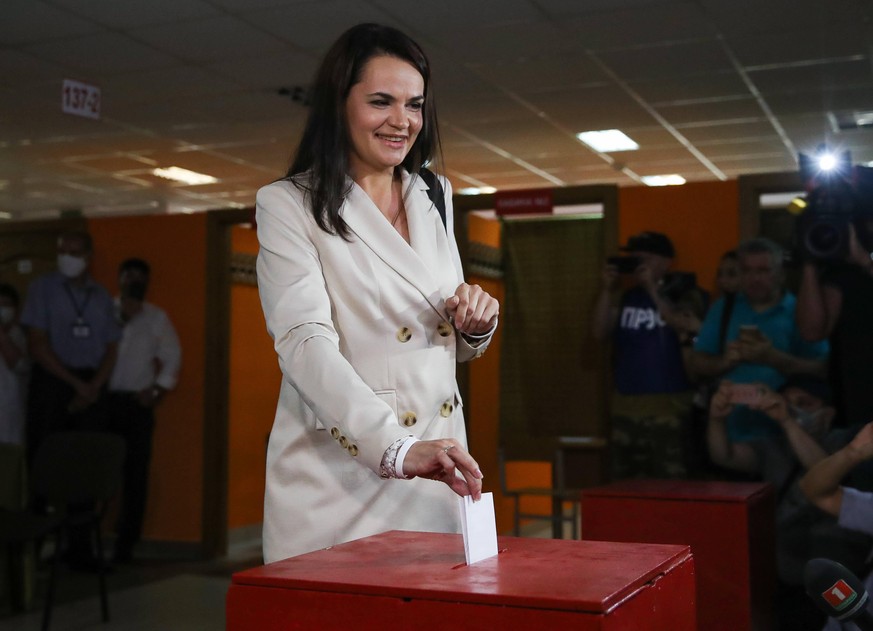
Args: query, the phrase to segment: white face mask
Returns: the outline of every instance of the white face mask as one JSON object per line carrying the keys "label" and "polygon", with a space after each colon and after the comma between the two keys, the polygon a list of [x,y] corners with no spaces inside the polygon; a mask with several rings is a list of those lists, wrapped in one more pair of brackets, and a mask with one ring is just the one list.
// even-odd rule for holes
{"label": "white face mask", "polygon": [[10,324],[13,320],[15,313],[14,308],[9,306],[0,307],[0,325],[5,325]]}
{"label": "white face mask", "polygon": [[66,278],[77,278],[85,270],[87,263],[84,258],[74,256],[66,254],[59,254],[57,258],[58,269]]}

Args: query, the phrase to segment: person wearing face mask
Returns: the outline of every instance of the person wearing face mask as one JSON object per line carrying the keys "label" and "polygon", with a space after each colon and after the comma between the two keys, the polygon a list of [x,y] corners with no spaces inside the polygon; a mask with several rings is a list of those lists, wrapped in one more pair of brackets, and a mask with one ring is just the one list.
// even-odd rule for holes
{"label": "person wearing face mask", "polygon": [[21,323],[27,330],[29,351],[34,363],[28,407],[28,452],[32,455],[46,435],[55,431],[106,429],[108,422],[104,391],[115,362],[120,330],[115,320],[113,303],[109,292],[89,275],[88,269],[92,254],[92,240],[88,233],[71,231],[58,239],[58,270],[39,277],[30,284],[21,317]]}
{"label": "person wearing face mask", "polygon": [[26,340],[23,332],[16,320],[19,297],[17,292],[10,284],[0,284],[0,442],[20,445],[24,445],[25,414],[25,402],[29,365],[26,350]]}
{"label": "person wearing face mask", "polygon": [[[855,565],[865,559],[873,539],[840,527],[834,518],[819,511],[804,498],[797,485],[804,473],[847,443],[850,432],[831,429],[836,412],[832,404],[831,389],[823,378],[809,374],[792,374],[776,392],[763,383],[736,384],[723,380],[712,399],[707,430],[708,449],[713,463],[728,469],[756,475],[773,486],[776,499],[777,566],[779,582],[776,605],[778,629],[797,631],[821,629],[823,618],[806,596],[803,586],[803,569],[808,559],[822,556]],[[726,425],[728,416],[737,406],[744,406],[767,415],[781,430],[780,435],[761,437],[742,442],[731,441]]]}
{"label": "person wearing face mask", "polygon": [[118,357],[109,382],[111,430],[125,438],[126,450],[122,501],[117,522],[114,560],[120,563],[130,562],[133,549],[140,538],[146,504],[153,429],[155,421],[154,410],[164,398],[165,393],[176,386],[181,363],[181,351],[178,336],[166,312],[145,300],[150,278],[150,265],[140,258],[131,258],[122,262],[119,268],[119,295],[116,301],[117,316],[122,328],[122,336],[118,350]]}
{"label": "person wearing face mask", "polygon": [[[68,232],[58,239],[58,270],[38,277],[30,284],[20,321],[27,331],[28,347],[33,363],[27,410],[27,453],[30,461],[47,435],[59,431],[107,431],[109,423],[106,386],[114,366],[121,332],[116,321],[113,300],[108,291],[91,277],[88,271],[93,249],[91,236],[85,232]],[[93,571],[99,561],[94,558],[88,529],[75,529],[70,531],[70,543],[67,558],[72,568]]]}

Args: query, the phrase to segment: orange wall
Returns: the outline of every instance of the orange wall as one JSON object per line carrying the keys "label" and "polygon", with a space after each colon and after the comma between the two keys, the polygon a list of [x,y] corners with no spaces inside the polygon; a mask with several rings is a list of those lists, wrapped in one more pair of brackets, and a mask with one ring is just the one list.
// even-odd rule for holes
{"label": "orange wall", "polygon": [[92,270],[96,279],[115,294],[117,289],[117,267],[123,259],[134,256],[146,259],[153,268],[148,300],[166,310],[179,335],[183,354],[182,368],[178,385],[157,408],[148,504],[143,533],[143,539],[199,542],[201,538],[202,502],[204,367],[205,338],[204,334],[206,249],[206,215],[196,214],[88,219],[88,227],[94,239],[95,252]]}
{"label": "orange wall", "polygon": [[712,291],[719,258],[723,252],[735,248],[739,237],[739,191],[736,179],[722,182],[710,182],[690,183],[680,186],[652,187],[642,186],[619,189],[619,233],[622,244],[632,235],[645,230],[651,230],[665,233],[673,240],[677,253],[673,269],[696,272],[699,285]]}
{"label": "orange wall", "polygon": [[[229,401],[228,528],[234,528],[261,523],[263,518],[266,442],[270,432],[278,399],[281,376],[272,342],[266,330],[257,287],[234,283],[231,288],[230,377]],[[248,227],[232,227],[232,251],[257,255],[258,247],[256,232]]]}

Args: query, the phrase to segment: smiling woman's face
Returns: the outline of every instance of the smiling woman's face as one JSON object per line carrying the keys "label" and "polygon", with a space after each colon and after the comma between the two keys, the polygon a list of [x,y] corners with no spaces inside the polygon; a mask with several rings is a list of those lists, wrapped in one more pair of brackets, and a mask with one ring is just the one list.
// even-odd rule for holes
{"label": "smiling woman's face", "polygon": [[413,145],[422,126],[422,109],[424,101],[424,81],[417,69],[406,61],[391,56],[378,56],[369,60],[362,69],[361,80],[351,88],[346,103],[346,118],[351,144],[350,167],[356,177],[375,172],[390,171],[402,162]]}

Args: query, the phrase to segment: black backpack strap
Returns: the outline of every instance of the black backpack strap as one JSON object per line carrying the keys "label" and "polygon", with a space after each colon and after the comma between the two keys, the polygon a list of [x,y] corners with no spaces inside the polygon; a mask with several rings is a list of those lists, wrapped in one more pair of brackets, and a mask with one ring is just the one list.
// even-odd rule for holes
{"label": "black backpack strap", "polygon": [[718,354],[723,354],[727,335],[727,331],[731,318],[736,297],[735,294],[729,293],[724,295],[724,304],[720,322],[719,325],[719,339]]}
{"label": "black backpack strap", "polygon": [[445,229],[447,230],[445,197],[443,188],[436,174],[426,168],[422,167],[419,174],[422,179],[428,186],[427,194],[432,203],[436,206]]}

